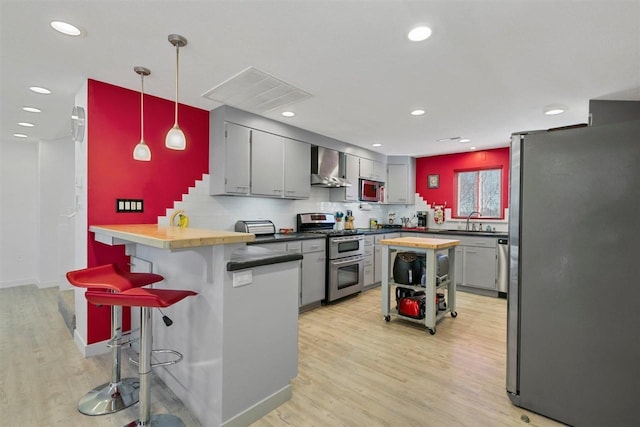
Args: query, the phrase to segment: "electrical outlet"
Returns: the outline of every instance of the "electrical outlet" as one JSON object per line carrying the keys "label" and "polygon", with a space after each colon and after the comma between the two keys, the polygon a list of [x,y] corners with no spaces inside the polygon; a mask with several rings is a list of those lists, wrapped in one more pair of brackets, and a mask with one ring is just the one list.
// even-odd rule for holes
{"label": "electrical outlet", "polygon": [[139,213],[143,212],[143,199],[116,199],[116,213]]}

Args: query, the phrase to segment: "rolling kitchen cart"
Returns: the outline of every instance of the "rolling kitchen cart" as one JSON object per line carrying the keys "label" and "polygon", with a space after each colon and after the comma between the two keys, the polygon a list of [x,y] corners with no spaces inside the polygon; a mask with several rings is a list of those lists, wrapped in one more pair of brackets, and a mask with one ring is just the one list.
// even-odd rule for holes
{"label": "rolling kitchen cart", "polygon": [[[436,323],[448,313],[453,317],[458,316],[455,310],[456,304],[455,263],[455,247],[461,242],[457,240],[430,238],[406,237],[381,240],[382,250],[382,313],[386,322],[390,321],[392,315],[404,319],[424,324],[432,336],[436,331]],[[426,258],[426,281],[425,286],[400,284],[394,282],[391,277],[392,266],[391,257],[394,251],[412,251],[418,253],[424,253]],[[417,291],[424,291],[426,296],[425,305],[425,319],[417,319],[399,314],[396,308],[391,308],[391,286],[407,288]],[[436,278],[436,271],[437,267],[436,258],[437,252],[446,249],[448,253],[449,263],[448,275],[438,284]],[[436,291],[447,288],[447,308],[438,312],[436,304]]]}

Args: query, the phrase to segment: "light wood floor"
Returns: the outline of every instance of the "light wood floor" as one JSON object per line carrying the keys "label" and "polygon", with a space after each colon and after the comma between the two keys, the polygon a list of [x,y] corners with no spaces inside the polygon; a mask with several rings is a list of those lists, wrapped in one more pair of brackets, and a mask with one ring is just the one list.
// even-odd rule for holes
{"label": "light wood floor", "polygon": [[[350,299],[301,314],[299,322],[299,373],[293,381],[293,398],[255,423],[253,427],[282,426],[425,426],[561,426],[556,422],[513,406],[505,393],[506,301],[459,292],[456,320],[448,316],[438,324],[436,335],[431,336],[419,325],[399,320],[384,321],[380,313],[380,289],[376,288]],[[24,286],[0,290],[0,426],[120,426],[137,417],[137,405],[116,414],[98,417],[85,417],[76,411],[77,400],[86,391],[107,379],[110,361],[108,355],[82,359],[57,309],[57,290]],[[188,427],[196,427],[200,425],[171,393],[155,382],[152,389],[153,412],[170,412],[182,418]],[[134,370],[127,366],[126,375],[136,376]]]}

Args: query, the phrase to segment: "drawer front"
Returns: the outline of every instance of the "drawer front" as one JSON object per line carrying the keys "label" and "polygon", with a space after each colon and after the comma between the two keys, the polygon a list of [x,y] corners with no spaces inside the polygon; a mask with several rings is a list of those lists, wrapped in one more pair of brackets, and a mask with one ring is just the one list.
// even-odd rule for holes
{"label": "drawer front", "polygon": [[305,253],[316,252],[325,251],[326,243],[325,239],[315,239],[311,240],[302,240],[302,252]]}
{"label": "drawer front", "polygon": [[300,241],[294,241],[292,242],[287,242],[286,245],[286,251],[292,253],[301,253],[302,251],[302,242]]}
{"label": "drawer front", "polygon": [[368,246],[373,246],[374,242],[374,236],[370,235],[366,236],[365,235],[364,243],[365,247]]}

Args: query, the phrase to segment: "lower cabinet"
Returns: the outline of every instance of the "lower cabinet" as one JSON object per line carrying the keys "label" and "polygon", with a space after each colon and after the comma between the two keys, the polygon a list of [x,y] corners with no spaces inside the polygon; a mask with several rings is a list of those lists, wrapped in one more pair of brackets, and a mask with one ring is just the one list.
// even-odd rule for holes
{"label": "lower cabinet", "polygon": [[364,262],[363,285],[365,287],[371,286],[375,283],[374,278],[374,236],[372,235],[365,236],[364,245],[365,254],[364,255]]}
{"label": "lower cabinet", "polygon": [[301,272],[300,307],[315,303],[318,303],[325,298],[326,253],[325,239],[314,239],[312,240],[306,240],[302,241],[302,248],[303,258]]}
{"label": "lower cabinet", "polygon": [[326,240],[323,238],[319,239],[302,240],[286,242],[264,243],[251,245],[273,250],[304,254],[301,263],[301,273],[299,291],[299,307],[306,306],[312,304],[319,304],[325,297],[326,255]]}

